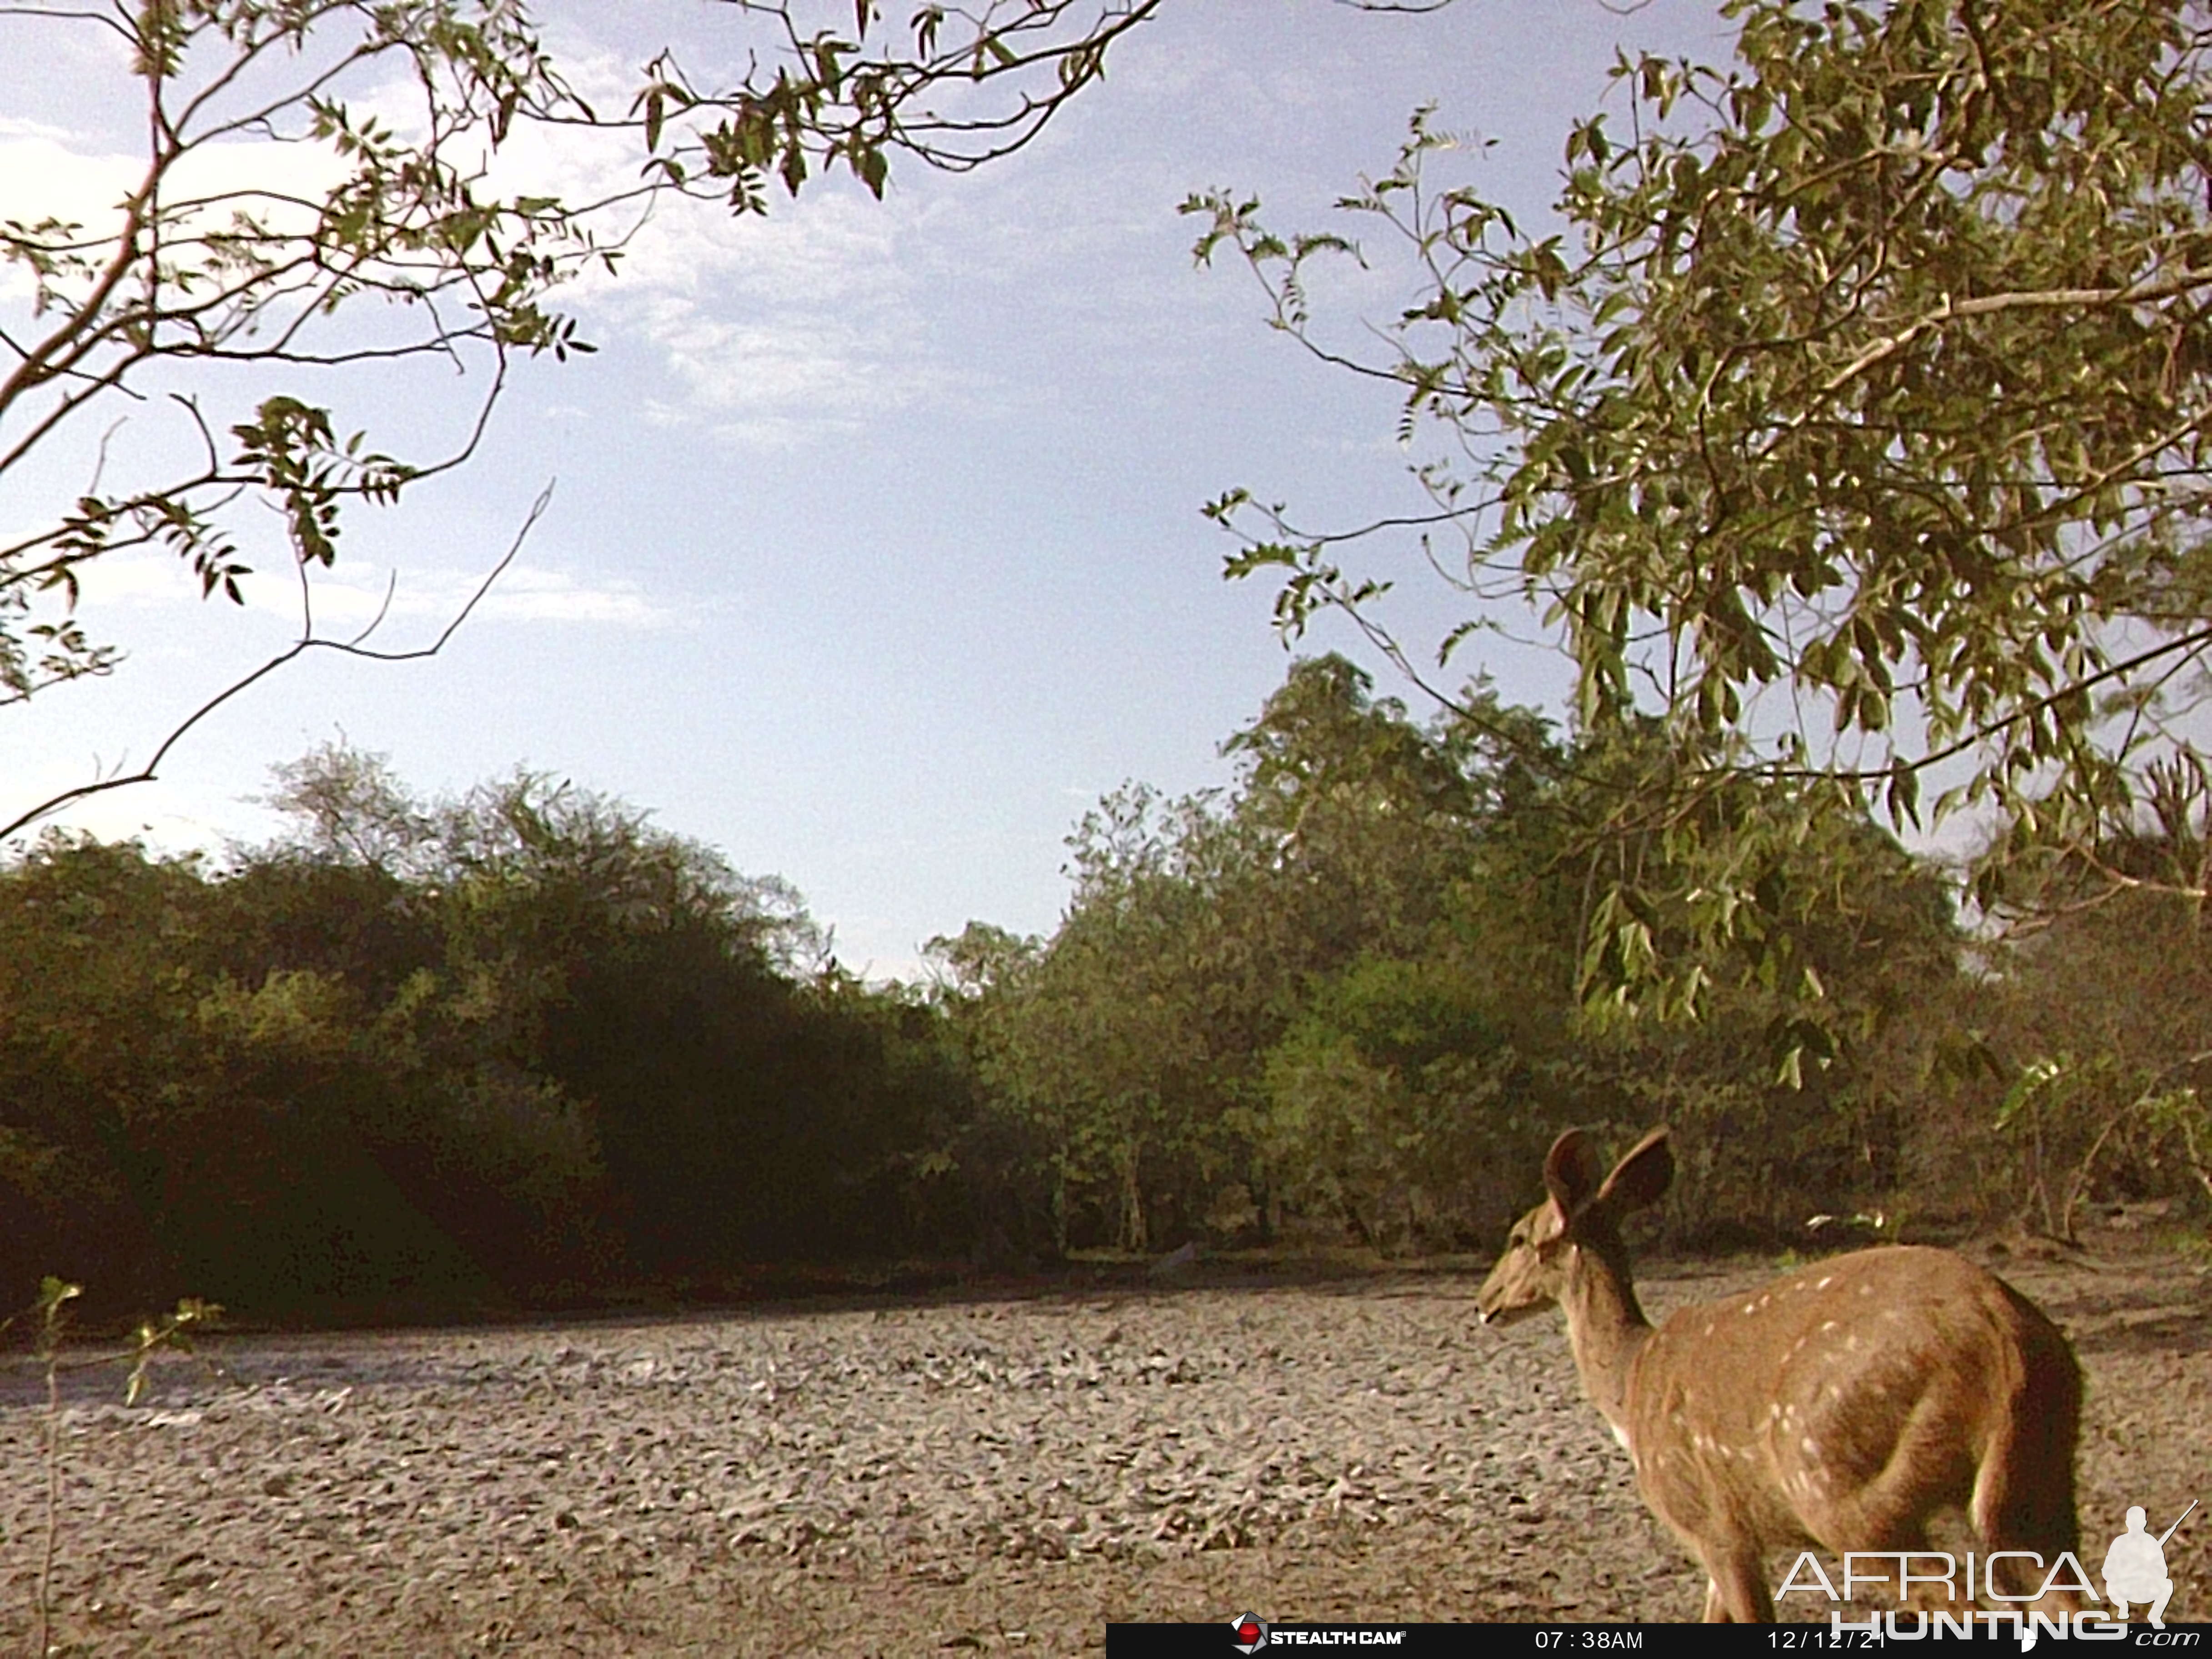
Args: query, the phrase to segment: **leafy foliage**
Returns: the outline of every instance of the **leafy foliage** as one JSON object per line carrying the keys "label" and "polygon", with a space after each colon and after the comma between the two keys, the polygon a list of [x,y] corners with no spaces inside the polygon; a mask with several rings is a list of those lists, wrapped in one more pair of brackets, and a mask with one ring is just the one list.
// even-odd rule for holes
{"label": "leafy foliage", "polygon": [[795,197],[810,178],[840,165],[880,198],[896,152],[943,169],[965,172],[1021,149],[1073,98],[1102,76],[1111,46],[1158,11],[1163,0],[994,0],[969,9],[922,3],[899,24],[877,0],[811,4],[785,0],[721,0],[732,11],[766,24],[776,46],[769,68],[757,64],[734,88],[702,88],[671,52],[653,60],[630,114],[641,125],[650,174],[669,187],[725,201],[736,213],[765,212],[769,174]]}
{"label": "leafy foliage", "polygon": [[615,803],[526,774],[447,802],[416,802],[373,757],[329,749],[283,770],[276,800],[300,815],[296,838],[247,854],[226,870],[54,835],[0,874],[0,1194],[12,1273],[56,1263],[112,1300],[164,1300],[182,1285],[258,1311],[563,1296],[594,1284],[723,1273],[750,1261],[895,1252],[915,1243],[914,1155],[963,1109],[964,1082],[903,1000],[854,986],[823,963],[812,927],[782,884],[742,879],[712,854]]}
{"label": "leafy foliage", "polygon": [[[1756,934],[1766,907],[1749,873],[1801,826],[1711,806],[1740,775],[1813,781],[1884,810],[1900,828],[1965,810],[2002,828],[1975,880],[1975,897],[1994,905],[2013,866],[2057,850],[2079,860],[2139,823],[2162,775],[2200,826],[2209,799],[2188,714],[2202,696],[2212,615],[2203,532],[2209,362],[2196,347],[2208,290],[2207,13],[2178,0],[2075,7],[2039,0],[1909,0],[1808,9],[1784,0],[1731,0],[1733,65],[1623,58],[1614,74],[1626,108],[1577,123],[1567,143],[1557,232],[1525,228],[1474,185],[1438,177],[1456,143],[1419,114],[1395,166],[1341,206],[1412,250],[1418,283],[1374,359],[1336,351],[1307,302],[1309,268],[1355,251],[1341,234],[1275,234],[1249,199],[1200,197],[1201,256],[1233,247],[1267,280],[1278,325],[1333,361],[1404,388],[1403,439],[1434,444],[1419,474],[1432,501],[1426,550],[1478,611],[1442,644],[1445,658],[1475,635],[1484,608],[1516,596],[1537,606],[1580,671],[1577,720],[1591,733],[1650,714],[1679,762],[1644,775],[1608,833],[1746,848],[1708,859],[1698,885],[1729,928]],[[1281,576],[1280,621],[1295,633],[1322,606],[1366,620],[1387,580],[1355,564],[1346,545],[1387,527],[1316,536],[1238,490],[1213,508],[1245,538],[1231,571]],[[1604,970],[1590,985],[1682,1000],[1692,963],[1644,951],[1636,881],[1606,882]]]}
{"label": "leafy foliage", "polygon": [[[2212,1024],[2206,1013],[2212,966],[2202,906],[2154,889],[2134,891],[2048,917],[2002,958],[2002,971],[1980,977],[1960,1006],[1960,1031],[1948,1056],[1959,1079],[1953,1111],[1934,1115],[1916,1177],[1932,1190],[1980,1172],[1948,1167],[1944,1152],[1967,1113],[1996,1125],[2000,1134],[1984,1154],[2017,1215],[2043,1231],[2073,1239],[2094,1205],[2135,1201],[2164,1211],[2187,1196],[2212,1200],[2212,1122],[2205,1097],[2212,1060]],[[2137,849],[2136,859],[2161,860],[2172,850],[2155,845]]]}
{"label": "leafy foliage", "polygon": [[[1703,1181],[1685,1184],[1676,1224],[1695,1231],[1719,1219],[1788,1231],[1846,1192],[1886,1193],[1899,1175],[1917,1053],[1893,1035],[1956,976],[1956,944],[1943,887],[1860,817],[1749,780],[1744,796],[1781,797],[1809,826],[1801,846],[1757,872],[1772,937],[1754,943],[1709,927],[1660,836],[1634,845],[1592,835],[1616,804],[1611,773],[1664,750],[1657,732],[1560,746],[1533,714],[1481,702],[1479,720],[1448,714],[1424,730],[1341,658],[1300,662],[1255,721],[1224,745],[1243,769],[1233,795],[1167,802],[1138,787],[1110,795],[1072,837],[1074,902],[1050,941],[1018,941],[980,927],[938,946],[951,971],[950,1000],[995,1111],[1018,1123],[1048,1164],[1058,1242],[1140,1248],[1183,1236],[1316,1226],[1387,1249],[1479,1246],[1525,1202],[1520,1176],[1565,1123],[1674,1119],[1705,1160]],[[1695,1024],[1586,1005],[1589,941],[1618,938],[1596,897],[1624,848],[1644,862],[1644,887],[1678,897],[1640,916],[1650,951],[1686,957],[1699,969]],[[1762,976],[1762,963],[1819,983],[1836,1024],[1807,1028],[1790,984]]]}
{"label": "leafy foliage", "polygon": [[[513,354],[588,349],[547,303],[551,289],[586,258],[608,257],[582,209],[491,190],[487,168],[516,121],[557,119],[579,107],[550,64],[521,5],[433,0],[302,7],[249,3],[158,4],[65,17],[46,8],[0,7],[0,27],[12,36],[74,26],[118,37],[131,56],[149,113],[139,171],[118,205],[86,222],[56,218],[0,225],[0,257],[32,279],[31,326],[8,333],[0,391],[0,477],[124,398],[167,407],[196,462],[118,489],[96,479],[72,506],[0,549],[0,701],[20,701],[58,681],[112,669],[116,655],[71,619],[86,565],[125,547],[163,547],[187,561],[205,592],[240,599],[246,532],[258,506],[276,509],[301,567],[331,564],[347,502],[388,503],[412,482],[465,459]],[[212,413],[213,370],[249,368],[302,386],[317,372],[422,356],[465,364],[473,355],[483,374],[481,410],[446,456],[410,461],[368,451],[362,434],[341,434],[332,411],[289,391],[251,394],[234,419]],[[403,137],[390,114],[368,115],[351,100],[386,84],[414,88],[417,100]],[[240,184],[222,160],[248,142],[262,146],[261,169]]]}
{"label": "leafy foliage", "polygon": [[[1417,723],[1341,658],[1303,662],[1226,748],[1240,767],[1233,789],[1176,801],[1131,785],[1102,800],[1070,836],[1071,908],[1047,939],[975,923],[933,947],[943,972],[933,989],[864,987],[838,968],[795,896],[611,799],[526,773],[441,801],[416,799],[376,758],[334,747],[280,769],[274,795],[293,832],[222,866],[53,834],[0,872],[0,1272],[28,1283],[53,1267],[125,1306],[167,1304],[185,1287],[248,1311],[336,1314],[567,1300],[647,1284],[720,1289],[758,1263],[921,1255],[1020,1268],[1082,1249],[1351,1240],[1386,1253],[1487,1248],[1526,1201],[1526,1172],[1561,1127],[1673,1122],[1694,1178],[1678,1184],[1666,1221],[1680,1240],[1803,1238],[1814,1216],[2030,1217],[2063,1232],[2093,1203],[2208,1198],[2202,913],[2155,889],[2081,908],[2005,946],[1961,934],[1944,883],[1860,816],[1749,776],[1735,787],[1806,815],[1807,836],[1756,872],[1765,939],[1706,928],[1662,837],[1640,843],[1650,945],[1701,970],[1696,1020],[1589,1001],[1582,989],[1614,840],[1593,839],[1620,768],[1648,763],[1658,730],[1564,743],[1523,709]],[[1818,982],[1832,1021],[1809,1030],[1775,962]],[[2115,867],[2155,867],[2189,849],[2106,848]]]}
{"label": "leafy foliage", "polygon": [[[383,617],[350,638],[318,631],[314,576],[336,562],[350,507],[392,505],[420,482],[470,460],[520,360],[592,350],[554,301],[559,287],[586,265],[615,271],[628,237],[657,197],[685,192],[764,211],[769,173],[792,191],[840,163],[880,196],[896,154],[962,169],[1017,149],[1103,70],[1106,52],[1162,0],[998,0],[972,11],[925,5],[902,27],[872,3],[823,8],[732,0],[737,84],[699,83],[663,52],[627,113],[600,111],[574,92],[547,53],[527,0],[168,0],[82,9],[0,0],[0,46],[28,61],[125,64],[144,139],[118,199],[44,218],[0,222],[0,262],[27,279],[29,300],[0,317],[0,480],[28,480],[33,460],[82,467],[88,480],[70,498],[35,503],[0,547],[0,709],[65,681],[114,672],[121,657],[82,609],[90,568],[128,549],[158,550],[182,560],[206,596],[241,603],[264,525],[280,524],[301,601],[296,641],[200,705],[136,769],[0,809],[0,836],[38,822],[77,798],[151,779],[178,738],[231,696],[312,648],[390,660],[434,654],[482,597],[481,586],[430,646],[404,652],[370,646]],[[503,183],[531,132],[641,144],[642,171],[596,196]],[[418,453],[387,454],[343,421],[337,401],[358,388],[387,395],[392,376],[416,366],[467,376],[459,397],[441,387],[422,400],[434,423]]]}

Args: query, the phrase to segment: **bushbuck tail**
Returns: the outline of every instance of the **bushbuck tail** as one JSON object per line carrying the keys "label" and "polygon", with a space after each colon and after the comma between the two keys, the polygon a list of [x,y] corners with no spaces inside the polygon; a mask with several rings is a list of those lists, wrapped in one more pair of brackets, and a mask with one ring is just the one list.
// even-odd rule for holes
{"label": "bushbuck tail", "polygon": [[[1844,1553],[1928,1550],[1929,1520],[1949,1510],[1965,1510],[1984,1552],[2034,1551],[2048,1567],[2078,1545],[2073,1467],[2081,1397],[2080,1374],[2067,1339],[2013,1287],[1954,1253],[1933,1248],[1881,1247],[1820,1261],[1740,1296],[1681,1309],[1655,1329],[1640,1310],[1620,1229],[1624,1217],[1659,1200],[1673,1176],[1668,1129],[1652,1130],[1606,1175],[1586,1135],[1570,1130],[1553,1144],[1542,1170],[1549,1198],[1523,1216],[1479,1295],[1482,1322],[1504,1323],[1559,1302],[1583,1388],[1630,1455],[1644,1499],[1698,1558],[1708,1576],[1707,1621],[1771,1621],[1776,1613],[1765,1572],[1770,1554],[1784,1547]],[[2030,1564],[2014,1557],[1996,1563],[1998,1589],[2027,1596],[2042,1587]],[[2080,1596],[2054,1586],[2042,1608],[2078,1608]]]}

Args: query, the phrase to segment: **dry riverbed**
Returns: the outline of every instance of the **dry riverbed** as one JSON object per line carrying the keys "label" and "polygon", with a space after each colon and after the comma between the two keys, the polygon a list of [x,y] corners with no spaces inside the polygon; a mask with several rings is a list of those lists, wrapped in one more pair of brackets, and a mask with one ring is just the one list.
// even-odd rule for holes
{"label": "dry riverbed", "polygon": [[[125,1407],[117,1376],[71,1377],[62,1407],[52,1633],[64,1652],[911,1654],[1096,1644],[1109,1618],[1223,1619],[1249,1606],[1273,1619],[1692,1618],[1703,1588],[1679,1547],[1642,1510],[1626,1462],[1580,1393],[1555,1317],[1491,1333],[1474,1325],[1472,1278],[1407,1273],[1313,1285],[1203,1285],[1168,1292],[1066,1289],[1021,1298],[780,1309],[708,1316],[420,1332],[226,1338],[205,1346],[215,1365],[165,1358],[144,1401]],[[2090,1378],[2081,1512],[2093,1567],[2132,1502],[2161,1528],[2191,1496],[2212,1497],[2212,1282],[2172,1257],[1997,1266],[2069,1329]],[[18,1361],[0,1395],[0,1583],[10,1645],[28,1646],[46,1523],[44,1382]],[[2177,1619],[2212,1618],[2203,1509],[2168,1547]],[[1654,1313],[1760,1277],[1736,1267],[1654,1273],[1645,1297]]]}

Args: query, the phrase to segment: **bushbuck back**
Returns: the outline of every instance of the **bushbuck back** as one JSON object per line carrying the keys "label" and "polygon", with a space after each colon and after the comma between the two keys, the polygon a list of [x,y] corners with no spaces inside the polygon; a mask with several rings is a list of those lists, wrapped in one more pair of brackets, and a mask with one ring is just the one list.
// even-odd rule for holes
{"label": "bushbuck back", "polygon": [[[1738,1297],[1681,1309],[1655,1330],[1639,1308],[1619,1224],[1664,1193],[1674,1171],[1667,1128],[1650,1132],[1606,1176],[1586,1136],[1571,1130],[1553,1144],[1542,1171],[1549,1198],[1521,1219],[1479,1296],[1482,1322],[1500,1324],[1559,1302],[1583,1388],[1630,1455],[1644,1500],[1698,1557],[1708,1577],[1706,1620],[1765,1621],[1776,1616],[1765,1571],[1771,1552],[1816,1547],[1830,1553],[1926,1550],[1931,1517],[1964,1509],[1987,1552],[2032,1550],[2050,1565],[2078,1545],[2073,1468],[2081,1402],[2080,1373],[2064,1335],[2017,1291],[1954,1253],[1928,1248],[1879,1248],[1823,1260]],[[2000,1563],[1998,1587],[2015,1595],[2040,1589],[2017,1560]],[[2080,1597],[2054,1588],[2049,1602],[2075,1607]]]}

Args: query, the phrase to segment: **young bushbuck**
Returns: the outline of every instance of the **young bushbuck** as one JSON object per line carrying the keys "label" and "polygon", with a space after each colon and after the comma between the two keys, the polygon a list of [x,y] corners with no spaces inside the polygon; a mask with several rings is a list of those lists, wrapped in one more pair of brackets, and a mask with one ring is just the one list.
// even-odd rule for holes
{"label": "young bushbuck", "polygon": [[[1656,1330],[1640,1310],[1620,1230],[1624,1217],[1659,1200],[1674,1174],[1667,1127],[1649,1133],[1607,1175],[1581,1131],[1561,1134],[1543,1166],[1548,1199],[1522,1218],[1479,1296],[1482,1322],[1499,1325],[1559,1302],[1583,1388],[1629,1454],[1645,1502],[1698,1557],[1709,1577],[1706,1621],[1771,1621],[1776,1613],[1765,1573],[1770,1552],[1817,1547],[1832,1562],[1847,1552],[1926,1551],[1929,1519],[1948,1510],[1966,1510],[1984,1551],[2036,1551],[2047,1568],[2078,1545],[2073,1470],[2081,1387],[2073,1353],[2061,1331],[2015,1290],[1954,1253],[1928,1248],[1880,1248],[1826,1259],[1738,1297],[1679,1310]],[[2044,1579],[2015,1557],[1996,1563],[2000,1589],[2032,1595]],[[2078,1607],[2080,1597],[2055,1586],[2042,1607]]]}

